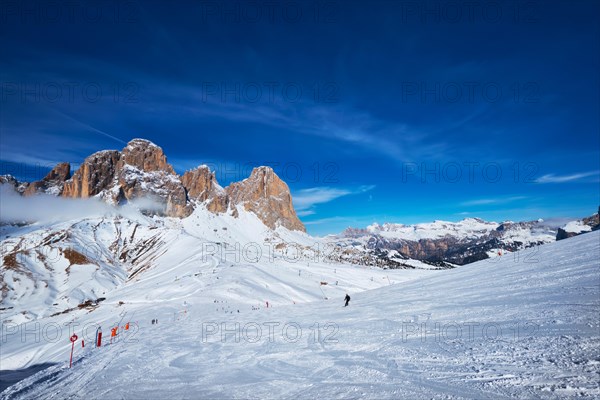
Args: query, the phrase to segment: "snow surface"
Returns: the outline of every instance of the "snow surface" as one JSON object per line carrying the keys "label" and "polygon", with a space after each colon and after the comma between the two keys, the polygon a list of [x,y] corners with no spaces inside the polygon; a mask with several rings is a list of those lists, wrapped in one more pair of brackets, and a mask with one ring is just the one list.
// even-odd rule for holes
{"label": "snow surface", "polygon": [[562,229],[566,231],[567,232],[580,233],[585,232],[589,232],[592,230],[591,226],[584,224],[583,221],[579,220],[574,220],[576,221],[571,221],[566,224]]}
{"label": "snow surface", "polygon": [[[14,369],[46,362],[58,363],[4,390],[1,399],[126,398],[155,399],[162,398],[549,398],[579,396],[597,399],[600,395],[600,324],[598,316],[600,309],[600,231],[448,270],[384,270],[319,262],[291,262],[279,256],[255,262],[225,260],[195,246],[191,237],[214,240],[245,235],[250,242],[288,240],[308,243],[309,236],[283,230],[268,232],[247,213],[237,220],[218,216],[218,222],[196,213],[180,225],[174,220],[164,222],[182,231],[152,268],[106,294],[107,299],[93,311],[82,310],[38,321],[43,327],[53,323],[63,326],[61,338],[52,344],[47,334],[37,341],[30,325],[23,341],[24,326],[10,326],[10,334],[3,328],[1,369]],[[73,369],[68,369],[69,345],[65,323],[80,335],[86,323],[101,324],[106,339],[112,326],[121,325],[132,322],[130,332],[121,331],[116,342],[96,350],[87,344],[83,350],[77,341]],[[341,306],[346,291],[353,297],[348,308]],[[94,325],[87,336],[93,337]],[[160,324],[150,324],[157,317]]]}

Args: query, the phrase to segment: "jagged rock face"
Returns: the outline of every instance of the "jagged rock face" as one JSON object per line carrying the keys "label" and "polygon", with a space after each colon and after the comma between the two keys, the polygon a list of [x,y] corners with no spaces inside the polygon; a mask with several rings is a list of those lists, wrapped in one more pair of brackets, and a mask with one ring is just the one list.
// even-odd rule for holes
{"label": "jagged rock face", "polygon": [[238,205],[243,205],[244,209],[255,213],[269,228],[274,228],[279,225],[283,226],[291,230],[299,230],[305,232],[305,227],[298,218],[292,204],[292,198],[287,184],[278,177],[270,167],[260,167],[253,169],[250,177],[240,182],[236,182],[227,187],[226,192],[229,197],[230,205],[234,208]]}
{"label": "jagged rock face", "polygon": [[250,177],[241,182],[234,182],[224,190],[217,182],[214,174],[204,165],[194,170],[186,172],[182,179],[183,184],[187,190],[189,198],[205,203],[208,210],[217,213],[231,211],[233,215],[237,215],[236,205],[242,205],[248,211],[255,213],[268,227],[273,228],[280,225],[292,230],[306,230],[298,218],[292,205],[291,195],[288,186],[268,167],[260,167],[253,170]]}
{"label": "jagged rock face", "polygon": [[66,161],[55,166],[52,171],[49,172],[43,180],[49,182],[57,181],[59,182],[63,182],[69,179],[71,175],[70,172],[70,164]]}
{"label": "jagged rock face", "polygon": [[[158,208],[158,213],[174,217],[184,217],[190,215],[193,210],[192,205],[188,204],[186,191],[179,177],[171,165],[167,163],[167,159],[161,148],[148,140],[140,139],[134,139],[122,150],[120,159],[117,165],[117,184],[119,188],[118,196],[123,196],[126,201],[145,197],[155,201]],[[116,202],[124,200],[115,198]]]}
{"label": "jagged rock face", "polygon": [[569,232],[562,228],[559,228],[557,232],[556,239],[557,241],[562,240],[579,235],[581,233],[573,232]]}
{"label": "jagged rock face", "polygon": [[170,174],[164,171],[154,171],[150,173],[140,170],[125,163],[122,169],[118,171],[117,180],[117,185],[120,192],[113,191],[117,197],[114,198],[115,202],[121,202],[144,198],[155,201],[155,204],[147,211],[153,210],[160,214],[176,217],[184,217],[189,215],[192,210],[191,205],[188,208],[186,192],[178,176]]}
{"label": "jagged rock face", "polygon": [[167,159],[163,151],[160,147],[149,141],[144,139],[132,139],[122,151],[120,163],[122,165],[127,164],[146,172],[159,171],[163,171],[174,175],[175,173],[172,166],[167,163]]}
{"label": "jagged rock face", "polygon": [[85,159],[81,166],[74,174],[72,178],[65,183],[62,194],[63,197],[70,197],[74,198],[81,197],[85,198],[97,195],[111,186],[114,179],[120,155],[119,151],[113,150],[108,150],[95,153]]}
{"label": "jagged rock face", "polygon": [[0,178],[0,183],[10,184],[20,193],[30,194],[42,191],[71,198],[85,198],[94,196],[116,205],[143,198],[153,200],[153,204],[142,206],[146,212],[175,217],[185,217],[191,214],[197,202],[201,202],[210,211],[214,213],[230,212],[233,216],[237,216],[237,206],[241,205],[248,211],[254,212],[266,225],[272,228],[283,226],[289,229],[305,231],[304,227],[298,218],[292,205],[291,195],[288,186],[268,167],[255,168],[248,179],[231,185],[224,190],[215,179],[215,174],[205,166],[186,172],[182,178],[176,174],[161,148],[148,140],[134,138],[122,151],[112,150],[98,152],[86,158],[77,171],[70,177],[70,167],[68,163],[60,164],[45,178],[41,181],[30,184],[17,182],[13,177],[5,176]]}
{"label": "jagged rock face", "polygon": [[34,195],[40,193],[44,193],[58,195],[62,193],[65,182],[70,178],[70,164],[67,162],[57,164],[42,180],[32,182],[28,185],[26,187],[22,194],[26,196]]}
{"label": "jagged rock face", "polygon": [[184,217],[190,214],[193,210],[187,201],[186,191],[171,165],[167,163],[166,157],[161,148],[146,140],[134,139],[121,152],[114,150],[98,152],[88,157],[74,175],[72,179],[66,182],[62,195],[66,197],[81,197],[85,198],[98,195],[104,199],[114,204],[119,204],[132,200],[142,198],[148,198],[156,202],[151,211],[174,217]]}
{"label": "jagged rock face", "polygon": [[188,193],[189,198],[202,202],[206,202],[206,206],[209,211],[216,213],[226,212],[228,208],[229,199],[224,189],[217,183],[214,172],[211,172],[207,166],[201,166],[193,170],[187,171],[182,178],[182,182]]}
{"label": "jagged rock face", "polygon": [[[446,256],[450,248],[457,245],[457,240],[453,238],[437,239],[422,239],[418,241],[414,241],[394,239],[387,239],[377,235],[373,235],[368,239],[367,248],[374,250],[382,249],[398,251],[402,256],[419,260],[438,261],[442,260],[451,261]],[[454,262],[457,260],[451,260]]]}

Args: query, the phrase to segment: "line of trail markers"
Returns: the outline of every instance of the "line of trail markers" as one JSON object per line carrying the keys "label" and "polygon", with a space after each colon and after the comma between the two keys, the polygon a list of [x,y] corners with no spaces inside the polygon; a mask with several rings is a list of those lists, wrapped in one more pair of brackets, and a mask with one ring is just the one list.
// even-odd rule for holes
{"label": "line of trail markers", "polygon": [[[75,342],[78,340],[78,336],[74,333],[69,339],[72,345],[70,355],[69,368],[71,368],[72,364],[74,349]],[[100,326],[98,326],[94,343],[95,347],[97,348],[102,346],[102,330]],[[119,326],[111,328],[111,332],[110,343],[114,342],[113,341],[113,337],[116,340],[118,334],[118,330]],[[130,326],[130,322],[128,322],[122,327],[125,331],[129,331]],[[83,336],[81,342],[81,347],[84,348],[85,346]]]}

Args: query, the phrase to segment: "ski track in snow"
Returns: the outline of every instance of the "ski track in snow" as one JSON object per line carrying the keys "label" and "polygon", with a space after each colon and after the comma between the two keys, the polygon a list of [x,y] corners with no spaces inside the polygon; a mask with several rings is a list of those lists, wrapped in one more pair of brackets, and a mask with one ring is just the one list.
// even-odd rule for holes
{"label": "ski track in snow", "polygon": [[[133,328],[128,332],[121,331],[117,342],[98,348],[76,346],[73,369],[67,369],[70,344],[66,335],[57,343],[21,341],[19,335],[8,335],[2,343],[2,369],[18,368],[43,362],[58,363],[11,386],[0,394],[1,399],[131,398],[135,399],[200,398],[312,399],[317,398],[517,398],[600,397],[600,232],[591,233],[518,253],[445,271],[381,270],[348,265],[317,263],[290,263],[276,257],[273,262],[235,263],[194,252],[192,239],[181,236],[164,255],[157,258],[156,266],[107,294],[107,300],[92,312],[82,311],[39,320],[63,324],[70,321],[100,323],[104,329],[104,342],[108,342],[111,326],[131,320]],[[199,237],[207,237],[209,229],[188,224],[185,228]],[[349,307],[343,308],[344,292],[352,296]],[[233,329],[238,323],[240,328],[221,336],[221,327]],[[301,327],[301,336],[293,341],[296,330],[289,323]],[[278,323],[271,337],[266,323]],[[227,235],[236,235],[234,226],[230,224]],[[263,331],[254,341],[257,324]],[[247,238],[261,235],[256,228]],[[320,280],[327,280],[330,284],[320,288]],[[155,317],[160,321],[156,326],[149,323]],[[211,335],[209,329],[217,327],[220,331]],[[288,337],[281,329],[288,323]]]}

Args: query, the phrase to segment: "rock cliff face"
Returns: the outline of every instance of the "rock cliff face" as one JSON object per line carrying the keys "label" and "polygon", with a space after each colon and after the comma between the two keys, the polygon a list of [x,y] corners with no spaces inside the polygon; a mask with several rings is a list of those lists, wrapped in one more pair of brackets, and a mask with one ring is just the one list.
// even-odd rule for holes
{"label": "rock cliff face", "polygon": [[151,142],[143,139],[134,139],[123,149],[116,170],[116,184],[112,187],[118,187],[118,191],[113,189],[113,201],[122,203],[126,201],[142,198],[148,198],[155,201],[159,209],[159,214],[175,217],[185,217],[191,214],[193,208],[188,202],[186,191],[179,176],[175,172],[172,166],[168,163],[162,149]]}
{"label": "rock cliff face", "polygon": [[179,177],[168,163],[162,149],[151,142],[143,139],[133,139],[121,152],[114,150],[101,151],[89,156],[66,184],[62,192],[62,197],[80,197],[84,198],[97,196],[112,204],[122,204],[137,199],[146,198],[153,201],[153,205],[147,208],[146,211],[174,217],[185,217],[191,213],[192,207],[188,204],[186,191]]}
{"label": "rock cliff face", "polygon": [[162,171],[169,174],[176,175],[171,165],[167,163],[167,159],[161,148],[148,140],[142,139],[132,139],[121,152],[121,158],[119,162],[120,170],[126,165],[134,167],[145,172]]}
{"label": "rock cliff face", "polygon": [[95,153],[86,158],[79,168],[74,174],[72,178],[65,183],[62,195],[64,197],[81,197],[85,198],[95,196],[99,194],[110,187],[114,179],[120,157],[120,151],[112,150]]}
{"label": "rock cliff face", "polygon": [[188,193],[188,198],[205,203],[208,210],[215,213],[222,213],[228,211],[229,199],[226,192],[218,183],[213,172],[206,166],[199,166],[198,168],[186,172],[182,178],[182,182]]}
{"label": "rock cliff face", "polygon": [[269,228],[274,228],[279,225],[283,226],[291,230],[296,230],[305,231],[305,228],[298,218],[292,204],[292,198],[287,184],[278,177],[271,168],[263,167],[254,168],[249,178],[239,182],[232,183],[226,190],[231,206],[242,205],[246,210],[255,213]]}
{"label": "rock cliff face", "polygon": [[571,232],[566,230],[562,227],[558,229],[556,237],[556,240],[562,240],[575,236],[576,236],[583,232]]}
{"label": "rock cliff face", "polygon": [[237,216],[237,206],[241,206],[247,211],[254,212],[265,225],[273,229],[281,225],[291,230],[299,230],[304,232],[305,228],[298,218],[292,204],[292,200],[289,188],[274,172],[270,167],[260,167],[253,169],[250,177],[240,182],[235,182],[224,189],[217,182],[214,173],[205,166],[201,166],[196,169],[186,172],[182,178],[183,185],[187,190],[189,198],[205,204],[208,210],[215,213],[229,212]]}
{"label": "rock cliff face", "polygon": [[60,163],[53,168],[42,180],[29,183],[25,188],[22,194],[26,196],[34,195],[40,193],[58,195],[62,192],[65,181],[70,178],[70,164],[65,162],[66,163]]}
{"label": "rock cliff face", "polygon": [[59,164],[42,180],[28,184],[19,182],[8,176],[1,177],[0,184],[5,183],[14,187],[16,191],[25,195],[44,193],[73,198],[97,197],[117,206],[141,198],[152,200],[152,204],[145,211],[173,217],[185,217],[191,214],[195,206],[201,203],[212,213],[230,213],[237,216],[237,206],[243,206],[245,210],[255,213],[269,228],[283,226],[289,229],[305,231],[304,227],[298,218],[292,205],[291,195],[288,186],[268,167],[255,168],[250,177],[241,182],[234,183],[224,189],[218,183],[213,172],[205,165],[186,172],[181,178],[174,170],[161,148],[148,140],[134,138],[122,151],[112,150],[101,151],[88,156],[76,172],[70,177],[70,165],[66,163]]}

